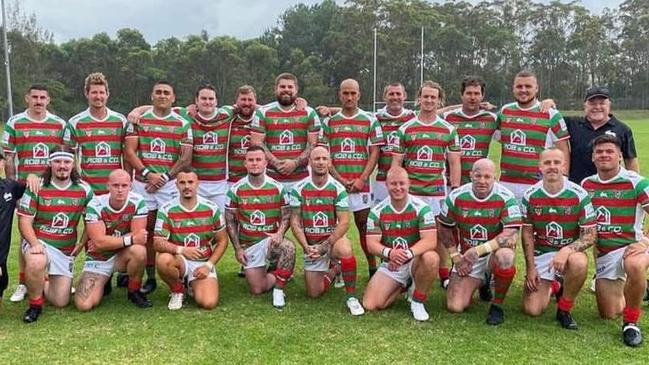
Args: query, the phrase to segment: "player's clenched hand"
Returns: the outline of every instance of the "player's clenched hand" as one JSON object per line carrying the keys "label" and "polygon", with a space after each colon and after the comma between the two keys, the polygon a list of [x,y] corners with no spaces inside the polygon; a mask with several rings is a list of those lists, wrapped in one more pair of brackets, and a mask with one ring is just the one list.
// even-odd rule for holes
{"label": "player's clenched hand", "polygon": [[540,277],[539,277],[535,267],[530,267],[527,271],[525,278],[525,280],[526,288],[531,292],[535,292],[538,290],[538,286],[540,283]]}
{"label": "player's clenched hand", "polygon": [[135,125],[138,125],[140,121],[141,117],[141,113],[137,111],[137,108],[128,113],[127,118],[128,122]]}
{"label": "player's clenched hand", "polygon": [[315,259],[320,257],[320,254],[318,248],[315,246],[307,246],[305,252],[306,256],[310,258]]}
{"label": "player's clenched hand", "polygon": [[329,107],[325,106],[317,106],[316,109],[317,113],[321,116],[326,117],[331,115],[331,111]]}
{"label": "player's clenched hand", "polygon": [[295,160],[280,160],[277,164],[277,169],[280,174],[284,175],[288,175],[292,173],[297,168],[297,164]]}
{"label": "player's clenched hand", "polygon": [[133,244],[144,245],[146,244],[148,236],[146,229],[141,229],[132,234],[132,240]]}
{"label": "player's clenched hand", "polygon": [[647,248],[644,244],[637,242],[627,246],[627,247],[624,252],[623,257],[625,259],[628,257],[636,255],[643,254],[647,252]]}
{"label": "player's clenched hand", "polygon": [[307,100],[301,97],[297,97],[299,98],[296,98],[295,103],[296,108],[294,109],[297,111],[304,111],[307,107],[308,105]]}
{"label": "player's clenched hand", "polygon": [[202,258],[203,258],[204,253],[199,248],[195,247],[184,247],[182,254],[185,258],[192,260],[198,260]]}
{"label": "player's clenched hand", "polygon": [[365,184],[365,182],[364,180],[360,178],[357,178],[352,180],[351,189],[352,192],[360,192],[363,188]]}
{"label": "player's clenched hand", "polygon": [[406,250],[399,248],[393,248],[390,252],[389,259],[390,257],[390,262],[391,262],[399,266],[403,265],[411,259],[410,255],[408,255],[407,250]]}
{"label": "player's clenched hand", "polygon": [[246,250],[240,249],[235,252],[235,257],[240,264],[245,266],[246,264],[247,266],[247,259],[245,251]]}
{"label": "player's clenched hand", "polygon": [[32,244],[29,250],[29,253],[34,254],[44,254],[44,248],[42,244],[38,243],[36,244]]}
{"label": "player's clenched hand", "polygon": [[558,273],[563,273],[565,269],[567,260],[570,254],[573,252],[571,248],[566,246],[559,250],[550,263],[549,268],[554,268]]}
{"label": "player's clenched hand", "polygon": [[203,265],[201,265],[194,270],[193,275],[196,279],[203,279],[207,277],[210,271],[210,270],[207,266]]}

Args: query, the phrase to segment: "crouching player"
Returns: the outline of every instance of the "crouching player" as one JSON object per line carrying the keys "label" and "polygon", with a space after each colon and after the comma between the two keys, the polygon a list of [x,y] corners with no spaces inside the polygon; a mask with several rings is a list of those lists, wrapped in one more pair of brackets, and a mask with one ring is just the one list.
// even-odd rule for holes
{"label": "crouching player", "polygon": [[[307,295],[314,298],[320,296],[327,290],[337,274],[342,270],[342,274],[347,294],[346,304],[353,316],[363,315],[365,311],[356,297],[356,262],[349,239],[345,235],[349,226],[349,207],[348,196],[344,186],[329,175],[329,170],[331,166],[331,158],[327,148],[318,145],[310,153],[309,164],[312,175],[299,182],[291,193],[290,204],[292,208],[291,227],[295,237],[304,250],[304,262],[305,280]],[[331,260],[339,260],[340,264],[329,265]]]}
{"label": "crouching player", "polygon": [[[588,193],[580,186],[564,178],[563,173],[565,158],[561,150],[553,148],[544,151],[540,154],[539,163],[542,179],[523,194],[522,209],[525,221],[522,231],[522,238],[527,268],[523,298],[523,308],[525,313],[534,316],[540,315],[549,303],[551,294],[554,289],[558,300],[556,318],[564,329],[577,330],[577,324],[570,313],[574,302],[586,278],[589,260],[583,251],[595,243],[597,234],[594,212]],[[555,275],[562,279],[562,289],[552,288],[552,284],[555,280]]]}
{"label": "crouching player", "polygon": [[414,282],[414,290],[412,294],[411,311],[415,320],[424,322],[430,318],[424,306],[429,292],[438,272],[439,257],[434,250],[437,243],[435,216],[430,207],[422,200],[412,196],[408,193],[410,185],[406,170],[400,167],[392,167],[387,174],[386,181],[389,197],[370,210],[367,225],[367,245],[369,253],[373,255],[380,255],[383,259],[376,274],[371,277],[363,296],[363,306],[369,311],[385,309],[392,304],[404,288]]}
{"label": "crouching player", "polygon": [[173,311],[182,308],[185,290],[184,281],[190,284],[196,305],[205,309],[212,309],[217,306],[219,299],[219,290],[215,266],[225,252],[227,245],[227,238],[224,219],[217,205],[197,195],[199,183],[197,174],[189,167],[185,167],[176,177],[176,185],[179,192],[179,198],[164,204],[157,214],[154,241],[154,247],[157,252],[156,264],[159,275],[169,287],[171,292],[168,308]]}
{"label": "crouching player", "polygon": [[[470,305],[473,294],[482,285],[489,285],[493,274],[495,285],[495,294],[492,299],[486,322],[490,325],[500,325],[504,320],[504,313],[501,307],[516,272],[514,264],[514,250],[521,221],[521,214],[513,193],[495,182],[495,166],[491,160],[481,159],[474,163],[471,173],[472,182],[464,185],[450,193],[442,205],[442,211],[439,217],[440,227],[439,236],[441,241],[448,249],[454,265],[447,294],[447,309],[451,312],[461,313]],[[455,229],[459,232],[460,253],[452,239]]]}
{"label": "crouching player", "polygon": [[115,271],[128,273],[128,291],[127,298],[138,307],[143,308],[151,307],[151,303],[144,294],[140,292],[141,282],[146,262],[146,242],[147,238],[146,223],[148,210],[143,198],[138,194],[131,191],[131,180],[129,175],[125,170],[117,169],[110,173],[107,184],[108,194],[94,197],[87,206],[85,220],[88,239],[86,246],[86,259],[74,299],[77,310],[88,311],[100,304],[104,293],[104,285],[108,282]]}

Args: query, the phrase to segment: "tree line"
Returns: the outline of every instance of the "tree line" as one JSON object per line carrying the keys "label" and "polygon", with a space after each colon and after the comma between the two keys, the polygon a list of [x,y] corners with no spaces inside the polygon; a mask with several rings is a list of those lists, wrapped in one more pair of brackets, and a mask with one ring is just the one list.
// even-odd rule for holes
{"label": "tree line", "polygon": [[[424,27],[423,78],[437,81],[446,89],[448,102],[458,102],[460,80],[467,74],[481,75],[488,82],[487,98],[497,105],[511,100],[511,83],[515,74],[522,69],[533,70],[538,76],[542,96],[556,99],[562,109],[579,109],[585,89],[594,84],[610,86],[616,108],[649,109],[649,0],[625,0],[615,9],[607,9],[595,15],[578,2],[543,4],[528,0],[491,0],[473,4],[466,2],[431,3],[421,0],[348,0],[343,6],[329,0],[310,6],[300,4],[286,10],[279,18],[276,25],[256,38],[243,40],[227,36],[210,36],[206,31],[180,39],[173,37],[149,44],[137,29],[120,29],[113,39],[105,33],[56,44],[51,34],[39,26],[34,16],[25,16],[15,3],[9,14],[8,33],[11,55],[14,109],[22,111],[24,90],[34,81],[49,85],[52,98],[51,110],[64,117],[70,117],[87,106],[82,91],[85,75],[99,70],[108,77],[111,93],[111,108],[125,113],[136,105],[148,103],[152,82],[164,78],[175,84],[178,104],[191,102],[196,86],[210,82],[218,89],[220,104],[233,103],[235,89],[244,83],[256,87],[260,103],[272,100],[274,76],[285,71],[293,72],[299,78],[301,95],[314,104],[336,104],[336,89],[341,80],[351,77],[359,80],[363,94],[362,105],[372,109],[374,28],[377,33],[377,100],[384,84],[402,81],[412,101],[420,83],[421,31]],[[5,121],[8,109],[5,87],[0,87],[0,105]],[[5,75],[2,71],[0,85],[5,85]]]}

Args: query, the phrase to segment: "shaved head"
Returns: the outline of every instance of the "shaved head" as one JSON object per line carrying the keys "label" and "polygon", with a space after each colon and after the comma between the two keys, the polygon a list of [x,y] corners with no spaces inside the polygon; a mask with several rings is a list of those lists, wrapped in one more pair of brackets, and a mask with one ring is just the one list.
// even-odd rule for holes
{"label": "shaved head", "polygon": [[108,179],[109,182],[118,180],[121,178],[125,178],[130,181],[130,176],[125,170],[121,169],[115,169],[109,174]]}
{"label": "shaved head", "polygon": [[387,173],[386,180],[391,180],[397,178],[401,178],[405,177],[406,179],[408,178],[408,174],[406,170],[402,167],[391,167]]}
{"label": "shaved head", "polygon": [[542,151],[539,156],[539,160],[543,159],[547,156],[558,156],[563,160],[565,161],[565,156],[563,152],[559,149],[555,147],[551,147]]}
{"label": "shaved head", "polygon": [[311,157],[315,155],[316,153],[316,151],[318,151],[317,155],[318,154],[324,153],[326,156],[330,157],[330,153],[328,149],[325,147],[321,145],[316,145],[311,151],[309,156]]}
{"label": "shaved head", "polygon": [[479,171],[484,171],[492,173],[492,174],[495,173],[496,169],[495,165],[492,160],[491,160],[487,158],[483,158],[478,160],[474,163],[472,170],[472,172]]}
{"label": "shaved head", "polygon": [[356,80],[349,78],[351,79],[346,79],[341,82],[340,87],[341,89],[349,87],[349,88],[353,88],[357,90],[359,90],[359,84]]}

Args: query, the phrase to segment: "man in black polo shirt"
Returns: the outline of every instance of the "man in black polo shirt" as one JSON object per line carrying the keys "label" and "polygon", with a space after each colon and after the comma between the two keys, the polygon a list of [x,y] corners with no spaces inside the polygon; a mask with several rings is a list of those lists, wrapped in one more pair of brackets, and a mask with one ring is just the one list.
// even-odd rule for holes
{"label": "man in black polo shirt", "polygon": [[584,116],[576,117],[564,117],[571,137],[570,142],[571,150],[569,179],[579,185],[583,179],[596,173],[595,167],[591,159],[592,155],[592,142],[598,135],[607,134],[617,136],[621,143],[621,148],[626,169],[639,172],[639,165],[633,137],[631,129],[625,124],[617,119],[610,113],[611,105],[610,94],[608,88],[602,87],[592,87],[586,91],[584,106]]}

